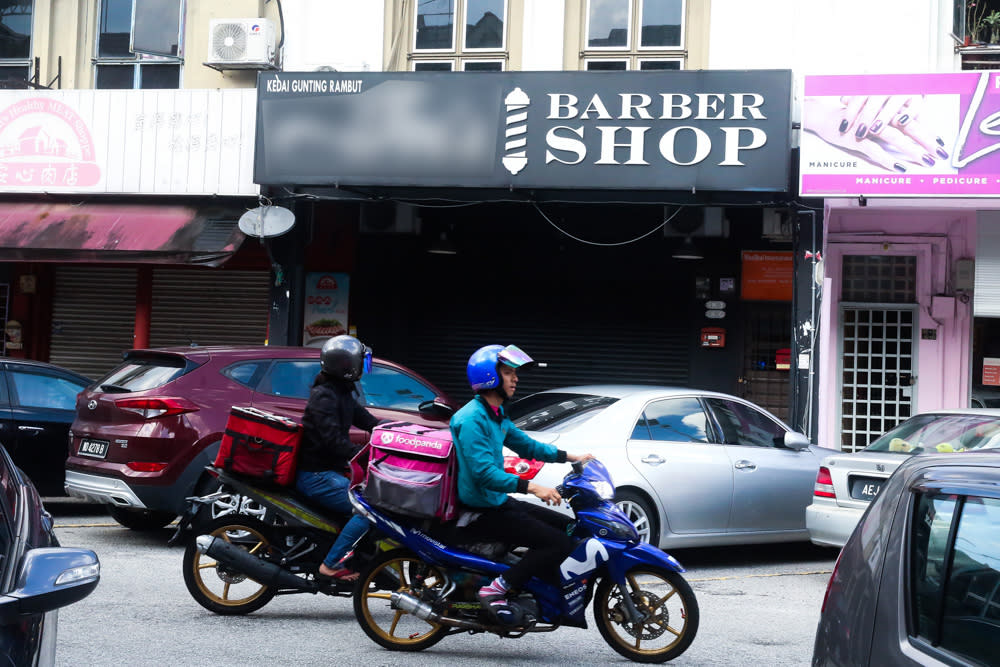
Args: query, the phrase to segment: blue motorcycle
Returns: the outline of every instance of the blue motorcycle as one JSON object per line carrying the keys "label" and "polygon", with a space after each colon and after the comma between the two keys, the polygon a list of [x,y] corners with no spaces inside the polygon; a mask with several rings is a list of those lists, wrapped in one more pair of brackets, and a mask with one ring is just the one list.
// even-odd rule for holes
{"label": "blue motorcycle", "polygon": [[593,599],[593,617],[602,636],[616,652],[636,662],[663,663],[683,654],[696,636],[700,615],[695,595],[680,573],[685,570],[673,557],[641,541],[633,525],[613,503],[614,486],[606,468],[598,460],[574,464],[558,490],[576,514],[570,533],[579,543],[560,566],[558,584],[533,577],[512,604],[517,616],[513,625],[502,624],[477,601],[476,591],[509,568],[518,556],[502,544],[447,545],[432,536],[432,525],[413,526],[413,521],[381,510],[367,502],[359,488],[350,494],[355,510],[402,546],[373,559],[358,581],[354,602],[356,617],[367,636],[388,650],[417,651],[431,647],[449,634],[488,632],[513,639],[534,632],[551,632],[562,626],[586,628],[585,609]]}

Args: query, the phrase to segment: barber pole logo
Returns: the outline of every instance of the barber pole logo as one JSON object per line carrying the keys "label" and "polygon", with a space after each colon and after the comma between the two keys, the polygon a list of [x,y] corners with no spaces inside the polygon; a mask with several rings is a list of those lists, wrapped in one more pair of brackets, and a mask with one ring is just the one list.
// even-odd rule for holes
{"label": "barber pole logo", "polygon": [[514,176],[527,165],[526,149],[527,109],[531,101],[525,92],[517,87],[506,96],[504,101],[506,108],[505,152],[502,161],[503,166]]}

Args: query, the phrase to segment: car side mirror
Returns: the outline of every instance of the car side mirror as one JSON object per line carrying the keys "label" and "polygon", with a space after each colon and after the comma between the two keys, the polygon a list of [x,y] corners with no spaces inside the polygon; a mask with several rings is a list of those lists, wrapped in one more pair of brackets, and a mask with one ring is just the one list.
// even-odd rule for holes
{"label": "car side mirror", "polygon": [[455,412],[454,408],[439,398],[431,400],[425,401],[419,404],[418,409],[421,414],[427,417],[442,419],[449,419]]}
{"label": "car side mirror", "polygon": [[100,578],[100,564],[95,552],[84,549],[55,547],[33,549],[26,552],[18,574],[15,590],[4,596],[0,596],[0,622],[7,623],[15,621],[22,615],[44,613],[75,603],[90,594],[96,587]]}
{"label": "car side mirror", "polygon": [[796,451],[802,451],[808,449],[812,442],[802,433],[791,431],[785,433],[783,441],[783,447]]}

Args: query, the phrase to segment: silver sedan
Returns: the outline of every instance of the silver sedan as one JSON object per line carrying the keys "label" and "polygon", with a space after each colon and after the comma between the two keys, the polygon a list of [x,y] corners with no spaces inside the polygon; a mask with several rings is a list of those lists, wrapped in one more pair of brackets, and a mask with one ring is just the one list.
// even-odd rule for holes
{"label": "silver sedan", "polygon": [[[511,404],[508,411],[515,424],[531,436],[573,453],[592,453],[608,467],[617,488],[616,501],[636,525],[644,540],[664,548],[808,540],[803,511],[810,502],[819,462],[827,451],[815,446],[767,411],[745,400],[727,394],[683,388],[619,385],[595,385],[555,389],[530,395]],[[510,457],[508,467],[547,486],[558,486],[568,469],[568,464],[538,464]]]}
{"label": "silver sedan", "polygon": [[850,536],[863,513],[898,466],[912,455],[926,453],[953,453],[976,449],[991,449],[1000,447],[1000,409],[959,409],[921,413],[909,418],[881,436],[864,449],[855,453],[831,454],[822,461],[817,476],[813,500],[806,510],[806,521],[811,541],[819,545],[842,547]]}

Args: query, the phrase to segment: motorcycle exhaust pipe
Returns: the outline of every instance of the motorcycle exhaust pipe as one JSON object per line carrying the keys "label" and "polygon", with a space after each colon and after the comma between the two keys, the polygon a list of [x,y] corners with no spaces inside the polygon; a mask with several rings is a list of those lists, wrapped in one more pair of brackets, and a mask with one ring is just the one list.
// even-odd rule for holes
{"label": "motorcycle exhaust pipe", "polygon": [[210,535],[200,535],[195,540],[198,551],[266,586],[280,588],[289,588],[304,591],[312,590],[313,586],[306,580],[284,569],[278,565],[263,560],[243,549],[226,541]]}
{"label": "motorcycle exhaust pipe", "polygon": [[390,605],[392,609],[403,611],[431,623],[471,630],[485,630],[485,626],[477,623],[442,616],[434,611],[430,605],[405,592],[393,591],[390,597]]}

